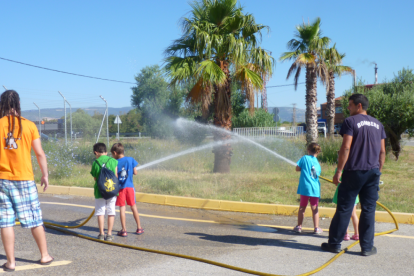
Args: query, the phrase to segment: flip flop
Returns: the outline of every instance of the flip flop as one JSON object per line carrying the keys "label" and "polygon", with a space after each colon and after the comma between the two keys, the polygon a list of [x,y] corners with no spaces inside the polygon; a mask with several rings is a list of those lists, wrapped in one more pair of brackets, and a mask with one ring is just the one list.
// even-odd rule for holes
{"label": "flip flop", "polygon": [[126,231],[122,231],[122,230],[118,232],[117,235],[117,236],[126,237],[128,236],[126,235],[128,235]]}
{"label": "flip flop", "polygon": [[11,269],[6,266],[6,263],[5,263],[0,267],[2,267],[4,271],[9,272],[14,272],[15,270],[16,269]]}
{"label": "flip flop", "polygon": [[41,265],[50,265],[54,260],[53,256],[52,259],[50,261],[46,262],[41,262],[41,260],[40,260],[37,262]]}

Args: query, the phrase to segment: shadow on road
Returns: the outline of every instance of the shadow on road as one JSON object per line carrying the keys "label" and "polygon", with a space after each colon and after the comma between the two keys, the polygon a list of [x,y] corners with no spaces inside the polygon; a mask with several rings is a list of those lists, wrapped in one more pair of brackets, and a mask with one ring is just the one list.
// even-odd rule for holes
{"label": "shadow on road", "polygon": [[184,234],[195,236],[199,236],[200,239],[216,242],[226,243],[231,244],[236,244],[254,246],[261,246],[259,245],[285,247],[295,249],[315,251],[321,251],[320,246],[313,245],[300,243],[294,240],[286,239],[273,239],[263,238],[249,237],[233,235],[213,235],[202,233],[186,233]]}
{"label": "shadow on road", "polygon": [[[32,260],[25,259],[16,257],[16,259],[15,257],[16,262],[23,262],[28,263],[39,264],[39,260],[34,261]],[[1,254],[0,255],[0,261],[3,260],[7,261],[7,257],[5,255]]]}

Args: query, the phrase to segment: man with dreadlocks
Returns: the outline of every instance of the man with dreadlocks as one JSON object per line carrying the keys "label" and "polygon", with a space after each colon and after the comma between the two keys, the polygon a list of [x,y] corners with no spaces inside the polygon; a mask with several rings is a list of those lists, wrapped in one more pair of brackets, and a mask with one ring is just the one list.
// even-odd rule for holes
{"label": "man with dreadlocks", "polygon": [[22,228],[30,228],[33,236],[39,248],[41,254],[40,265],[49,265],[55,259],[48,254],[45,231],[43,225],[42,215],[32,168],[31,157],[31,149],[33,149],[42,172],[41,185],[46,190],[48,186],[48,173],[46,156],[42,148],[39,133],[34,123],[27,120],[21,117],[20,100],[18,93],[13,90],[7,90],[0,96],[0,199],[0,219],[1,237],[7,259],[7,262],[2,265],[3,270],[10,272],[14,271],[16,266],[14,252],[14,228],[16,216],[19,220]]}

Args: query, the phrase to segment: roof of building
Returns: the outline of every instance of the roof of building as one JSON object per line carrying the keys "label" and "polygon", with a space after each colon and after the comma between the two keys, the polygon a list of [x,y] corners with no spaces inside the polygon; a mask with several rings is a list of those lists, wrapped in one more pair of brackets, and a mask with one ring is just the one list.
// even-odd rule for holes
{"label": "roof of building", "polygon": [[[338,101],[340,101],[342,99],[342,95],[341,97],[335,98],[335,102]],[[320,104],[322,105],[326,105],[328,103],[326,102],[324,103]]]}

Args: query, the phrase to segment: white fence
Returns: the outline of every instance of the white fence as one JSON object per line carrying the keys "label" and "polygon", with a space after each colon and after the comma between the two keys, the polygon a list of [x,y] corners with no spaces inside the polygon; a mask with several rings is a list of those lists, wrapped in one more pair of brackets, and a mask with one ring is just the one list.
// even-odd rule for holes
{"label": "white fence", "polygon": [[234,128],[233,131],[235,133],[242,136],[255,138],[266,137],[296,137],[304,134],[303,126],[299,126],[295,127],[263,127],[241,128]]}

